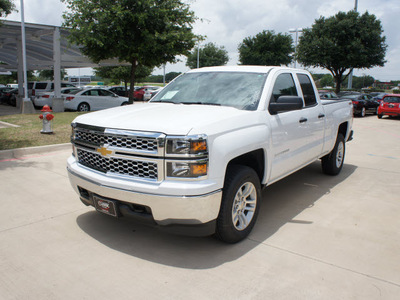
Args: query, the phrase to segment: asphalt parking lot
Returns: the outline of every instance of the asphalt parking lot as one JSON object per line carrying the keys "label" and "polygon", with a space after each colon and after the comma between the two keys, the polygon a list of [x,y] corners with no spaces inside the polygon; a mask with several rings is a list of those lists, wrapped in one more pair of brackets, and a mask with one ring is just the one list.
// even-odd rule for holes
{"label": "asphalt parking lot", "polygon": [[170,235],[127,220],[117,220],[94,211],[81,203],[69,184],[66,169],[66,160],[71,150],[19,152],[17,159],[0,155],[0,197],[1,201],[0,236],[0,299],[400,299],[400,120],[369,116],[354,119],[354,140],[348,143],[344,167],[340,176],[332,177],[323,175],[317,162],[264,190],[263,200],[258,222],[249,238],[238,244],[226,245],[211,237],[198,238]]}

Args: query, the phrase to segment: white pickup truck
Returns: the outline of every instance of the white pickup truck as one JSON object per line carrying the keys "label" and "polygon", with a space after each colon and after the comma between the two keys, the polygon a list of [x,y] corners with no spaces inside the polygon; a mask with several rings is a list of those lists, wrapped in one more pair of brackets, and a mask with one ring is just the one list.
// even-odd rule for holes
{"label": "white pickup truck", "polygon": [[130,217],[174,232],[193,235],[215,235],[225,242],[234,243],[244,239],[250,232],[255,224],[261,203],[261,189],[321,158],[323,173],[337,175],[342,169],[345,153],[345,142],[352,138],[352,104],[350,100],[320,100],[313,79],[307,71],[281,67],[235,66],[204,68],[190,71],[177,78],[156,95],[149,103],[124,106],[79,116],[72,122],[72,135],[73,153],[67,163],[70,182],[84,204],[94,206],[98,211],[117,217]]}

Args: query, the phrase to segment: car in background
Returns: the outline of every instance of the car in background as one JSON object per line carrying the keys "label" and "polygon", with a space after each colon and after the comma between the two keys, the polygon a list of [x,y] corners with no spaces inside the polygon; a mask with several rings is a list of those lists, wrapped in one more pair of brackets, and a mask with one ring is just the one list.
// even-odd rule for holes
{"label": "car in background", "polygon": [[150,99],[149,100],[152,98],[164,88],[162,87],[158,89],[151,92]]}
{"label": "car in background", "polygon": [[110,87],[105,89],[108,90],[119,96],[126,97],[128,96],[129,90],[122,86],[118,86],[114,87]]}
{"label": "car in background", "polygon": [[[28,82],[28,96],[33,100],[37,97],[47,92],[51,92],[54,91],[54,82],[50,81],[36,81],[32,82]],[[63,82],[61,82],[61,88],[68,87],[75,87],[75,85],[69,83]]]}
{"label": "car in background", "polygon": [[16,106],[16,101],[18,93],[18,88],[16,88],[10,90],[5,93],[2,99],[2,102],[3,100],[5,104],[6,103],[12,106]]}
{"label": "car in background", "polygon": [[368,95],[370,95],[376,100],[379,102],[381,102],[384,96],[388,95],[387,93],[383,92],[373,92]]}
{"label": "car in background", "polygon": [[345,95],[341,96],[341,98],[346,99],[351,99],[353,104],[353,114],[356,116],[365,117],[366,113],[370,113],[377,114],[379,103],[376,99],[375,101],[372,96],[368,94],[347,94],[349,95]]}
{"label": "car in background", "polygon": [[378,118],[382,118],[384,115],[388,115],[390,117],[396,116],[400,116],[400,95],[398,94],[389,94],[384,96],[379,106],[377,114]]}
{"label": "car in background", "polygon": [[[54,98],[54,92],[47,92],[35,98],[32,101],[35,107],[42,107],[45,105],[49,105],[47,106],[52,107],[52,98]],[[61,89],[61,97],[65,98],[66,97],[65,95],[69,94],[76,91],[80,91],[83,89],[76,87],[67,87]]]}
{"label": "car in background", "polygon": [[161,88],[157,86],[144,86],[134,91],[134,98],[135,100],[144,101],[148,101],[151,97],[151,92],[154,91],[158,90]]}
{"label": "car in background", "polygon": [[331,91],[319,91],[319,95],[321,99],[339,99],[338,95],[335,92]]}
{"label": "car in background", "polygon": [[72,92],[65,97],[64,103],[64,107],[66,110],[83,111],[92,111],[105,109],[124,105],[128,105],[128,98],[119,96],[105,89],[101,88],[90,88],[88,89]]}
{"label": "car in background", "polygon": [[2,87],[0,87],[0,103],[8,103],[7,99],[8,99],[7,93],[12,90],[14,89],[12,87],[8,87],[4,86]]}

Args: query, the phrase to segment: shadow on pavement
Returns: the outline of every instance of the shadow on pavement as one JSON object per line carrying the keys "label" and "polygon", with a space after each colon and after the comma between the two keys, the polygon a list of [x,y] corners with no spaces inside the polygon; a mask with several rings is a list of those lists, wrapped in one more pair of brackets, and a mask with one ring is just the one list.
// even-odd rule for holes
{"label": "shadow on pavement", "polygon": [[340,175],[332,177],[322,174],[319,161],[315,163],[266,188],[263,192],[263,200],[256,225],[249,237],[240,243],[232,245],[225,244],[212,237],[201,238],[171,235],[153,228],[127,220],[113,218],[94,211],[82,214],[77,219],[78,226],[90,236],[111,249],[142,259],[156,263],[180,268],[197,269],[204,269],[213,268],[241,257],[261,243],[265,242],[284,225],[289,222],[297,223],[306,226],[313,222],[296,219],[296,216],[306,209],[310,207],[323,196],[330,193],[331,189],[347,179],[358,167],[351,165],[345,165]]}

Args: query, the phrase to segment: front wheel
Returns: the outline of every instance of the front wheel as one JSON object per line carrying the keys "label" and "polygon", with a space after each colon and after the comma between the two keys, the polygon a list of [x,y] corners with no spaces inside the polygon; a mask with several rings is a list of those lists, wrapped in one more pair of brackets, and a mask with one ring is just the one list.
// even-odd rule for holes
{"label": "front wheel", "polygon": [[323,157],[321,161],[322,167],[322,169],[325,174],[332,175],[338,175],[340,172],[343,166],[345,154],[345,145],[344,136],[340,133],[339,133],[334,147],[332,151],[327,155]]}
{"label": "front wheel", "polygon": [[383,116],[382,114],[378,114],[377,116],[380,120]]}
{"label": "front wheel", "polygon": [[221,240],[228,243],[235,243],[240,241],[247,237],[253,228],[257,218],[260,206],[261,194],[261,186],[258,176],[254,170],[246,166],[236,165],[228,169],[224,185],[220,211],[217,219],[216,236]]}

